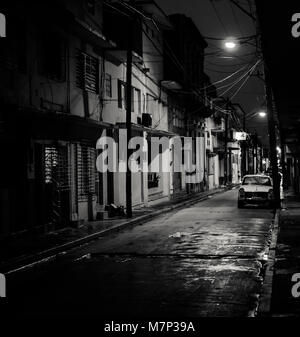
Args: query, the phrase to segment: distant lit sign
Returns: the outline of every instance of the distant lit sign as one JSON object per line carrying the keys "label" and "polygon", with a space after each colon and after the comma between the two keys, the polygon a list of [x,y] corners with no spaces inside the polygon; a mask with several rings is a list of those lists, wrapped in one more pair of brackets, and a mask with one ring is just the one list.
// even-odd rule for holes
{"label": "distant lit sign", "polygon": [[247,138],[247,133],[245,132],[236,132],[235,137],[235,139],[239,141],[246,140]]}
{"label": "distant lit sign", "polygon": [[4,274],[0,274],[0,297],[6,297],[6,280]]}

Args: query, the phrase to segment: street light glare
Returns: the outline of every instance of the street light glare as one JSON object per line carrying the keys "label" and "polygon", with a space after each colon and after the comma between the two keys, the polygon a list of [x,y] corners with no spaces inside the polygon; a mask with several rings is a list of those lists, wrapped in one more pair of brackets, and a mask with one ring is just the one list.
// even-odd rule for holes
{"label": "street light glare", "polygon": [[258,113],[260,117],[265,117],[266,116],[266,112],[265,111],[261,111]]}
{"label": "street light glare", "polygon": [[225,43],[225,47],[228,49],[234,49],[236,47],[236,43],[233,41],[226,41]]}

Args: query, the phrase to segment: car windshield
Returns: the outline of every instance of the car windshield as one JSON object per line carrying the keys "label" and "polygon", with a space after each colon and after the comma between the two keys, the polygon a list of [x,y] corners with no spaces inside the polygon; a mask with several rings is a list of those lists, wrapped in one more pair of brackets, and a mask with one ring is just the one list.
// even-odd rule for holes
{"label": "car windshield", "polygon": [[242,185],[260,185],[271,186],[271,181],[269,177],[253,176],[249,177],[245,177],[243,181]]}

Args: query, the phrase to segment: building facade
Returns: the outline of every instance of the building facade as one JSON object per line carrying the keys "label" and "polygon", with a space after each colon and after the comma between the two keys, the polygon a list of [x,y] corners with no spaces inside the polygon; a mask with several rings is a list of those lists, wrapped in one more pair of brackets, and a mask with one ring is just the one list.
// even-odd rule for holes
{"label": "building facade", "polygon": [[[0,189],[0,238],[26,231],[48,231],[101,219],[105,216],[105,207],[110,204],[126,206],[126,174],[122,172],[98,172],[96,163],[103,150],[98,146],[100,137],[107,136],[114,140],[118,149],[125,140],[121,136],[126,127],[128,48],[132,47],[131,78],[131,135],[142,137],[150,150],[151,139],[170,139],[175,136],[183,141],[184,137],[190,139],[190,156],[195,169],[190,171],[183,168],[180,172],[174,171],[175,153],[172,141],[167,148],[159,145],[160,155],[166,154],[169,169],[164,171],[161,163],[157,172],[145,172],[141,170],[132,173],[131,197],[133,206],[142,207],[167,200],[186,193],[202,191],[220,186],[223,167],[219,133],[223,118],[218,119],[211,102],[216,96],[216,92],[204,70],[204,51],[207,44],[191,20],[183,15],[174,15],[166,17],[155,3],[145,3],[134,7],[119,2],[109,3],[98,0],[60,1],[47,1],[41,3],[14,1],[5,1],[4,10],[7,21],[7,38],[0,40],[0,122],[0,146],[5,164],[1,166]],[[119,160],[120,152],[115,151],[115,161]],[[231,181],[237,181],[235,173]]]}

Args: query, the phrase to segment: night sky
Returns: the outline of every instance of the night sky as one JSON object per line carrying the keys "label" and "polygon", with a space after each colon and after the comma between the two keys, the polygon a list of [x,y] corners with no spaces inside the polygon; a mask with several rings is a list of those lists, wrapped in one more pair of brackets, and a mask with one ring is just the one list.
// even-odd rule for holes
{"label": "night sky", "polygon": [[[164,10],[166,14],[182,13],[192,18],[201,33],[206,39],[209,46],[206,50],[205,65],[205,71],[210,77],[212,82],[218,81],[226,77],[239,70],[242,70],[227,80],[217,85],[219,95],[231,98],[234,103],[240,103],[248,115],[252,115],[264,107],[265,99],[264,82],[255,75],[258,71],[262,75],[262,64],[258,65],[245,83],[247,75],[238,82],[229,90],[230,86],[222,87],[221,86],[232,84],[244,75],[260,57],[256,54],[255,39],[250,41],[255,45],[245,44],[240,45],[238,49],[233,52],[225,51],[223,47],[223,39],[227,37],[234,37],[238,38],[248,36],[256,35],[256,23],[228,0],[186,0],[182,1],[176,0],[156,0],[157,4]],[[250,133],[257,132],[262,142],[268,146],[267,127],[267,119],[259,117],[256,115],[247,120],[246,127]],[[255,8],[252,0],[241,0],[237,2],[249,12],[255,13]]]}

